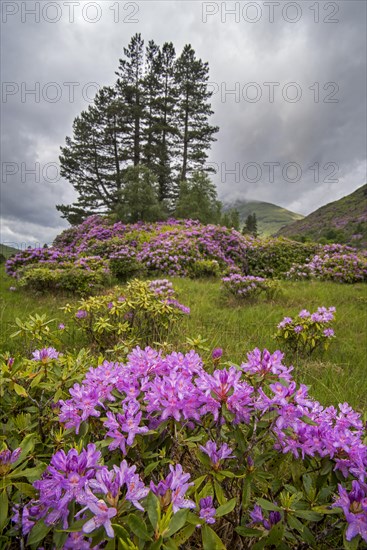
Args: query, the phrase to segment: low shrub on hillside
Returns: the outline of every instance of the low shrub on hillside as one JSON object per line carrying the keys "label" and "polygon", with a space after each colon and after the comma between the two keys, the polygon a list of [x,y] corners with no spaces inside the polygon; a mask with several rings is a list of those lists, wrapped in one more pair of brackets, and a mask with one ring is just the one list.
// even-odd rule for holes
{"label": "low shrub on hillside", "polygon": [[265,294],[268,299],[274,298],[280,289],[278,281],[271,280],[260,277],[250,276],[246,276],[236,273],[232,273],[222,279],[222,287],[225,293],[233,296],[241,300]]}
{"label": "low shrub on hillside", "polygon": [[[104,284],[101,271],[96,282],[81,283],[82,275],[78,270],[75,275],[81,282],[73,284],[73,269],[90,265],[98,271],[98,261],[103,264],[103,269],[110,269],[113,275],[122,281],[145,274],[157,276],[163,275],[186,277],[222,276],[232,271],[252,276],[275,279],[288,277],[301,278],[311,276],[343,282],[367,281],[366,254],[347,247],[294,242],[283,238],[260,239],[242,235],[238,231],[215,225],[206,225],[190,220],[169,220],[165,222],[128,224],[114,223],[106,217],[92,216],[76,227],[65,231],[56,239],[52,248],[27,250],[17,254],[7,261],[6,268],[9,275],[26,280],[27,288],[45,289],[64,288],[79,292],[79,286],[85,294],[90,283],[99,286]],[[55,283],[52,271],[63,270]],[[39,267],[43,272],[32,272]]]}
{"label": "low shrub on hillside", "polygon": [[339,245],[326,245],[319,253],[315,255],[307,262],[300,264],[294,264],[288,272],[287,277],[294,280],[303,280],[313,278],[327,281],[328,280],[343,283],[354,283],[367,281],[367,253],[362,251],[358,252],[351,247]]}
{"label": "low shrub on hillside", "polygon": [[[196,352],[163,354],[149,347],[144,350],[138,347],[121,363],[103,361],[71,387],[69,377],[63,387],[58,381],[64,373],[57,350],[36,350],[25,371],[42,378],[36,383],[19,368],[3,360],[1,369],[10,390],[3,407],[3,438],[0,454],[2,548],[59,549],[86,548],[141,550],[253,548],[362,548],[367,541],[366,474],[367,462],[366,431],[361,417],[346,404],[325,408],[309,396],[304,385],[298,386],[292,377],[292,368],[283,364],[283,353],[253,350],[242,365],[222,365],[220,355],[205,365]],[[37,404],[43,391],[52,406],[46,409],[51,418],[40,433],[38,428],[39,412]],[[76,358],[74,370],[78,379],[85,366],[78,370]],[[55,396],[54,376],[60,392]],[[58,415],[58,427],[51,415]]]}
{"label": "low shrub on hillside", "polygon": [[269,239],[257,239],[253,244],[246,252],[247,270],[247,274],[265,277],[272,277],[276,278],[285,275],[294,263],[304,263],[309,258],[314,255],[319,246],[314,243],[300,243],[281,238],[277,239],[271,238]]}
{"label": "low shrub on hillside", "polygon": [[278,324],[277,331],[274,336],[282,348],[286,348],[295,353],[310,355],[318,349],[322,349],[327,350],[331,341],[335,337],[334,330],[330,327],[335,318],[335,308],[319,307],[316,312],[312,313],[304,309],[295,318],[286,317]]}
{"label": "low shrub on hillside", "polygon": [[139,343],[144,345],[162,341],[184,314],[189,314],[190,310],[176,300],[172,283],[166,280],[148,281],[141,281],[136,279],[128,283],[125,289],[117,287],[107,294],[90,297],[79,302],[78,306],[74,308],[68,305],[63,308],[71,317],[73,322],[77,322],[90,343],[102,350],[107,350],[117,346],[135,345]]}
{"label": "low shrub on hillside", "polygon": [[109,271],[102,265],[98,266],[95,264],[89,269],[79,265],[71,265],[69,264],[61,268],[39,267],[30,266],[23,269],[20,277],[19,284],[23,288],[40,292],[69,292],[81,295],[87,295],[95,293],[103,288],[110,282]]}
{"label": "low shrub on hillside", "polygon": [[126,281],[131,278],[139,274],[141,276],[144,272],[144,267],[142,263],[137,260],[135,251],[129,247],[125,246],[126,247],[120,247],[120,249],[112,254],[111,253],[109,265],[111,272],[119,281]]}

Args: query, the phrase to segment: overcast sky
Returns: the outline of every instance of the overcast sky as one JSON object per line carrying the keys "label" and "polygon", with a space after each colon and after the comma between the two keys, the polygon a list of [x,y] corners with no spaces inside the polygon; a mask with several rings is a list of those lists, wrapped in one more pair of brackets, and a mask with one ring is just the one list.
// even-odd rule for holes
{"label": "overcast sky", "polygon": [[212,122],[221,127],[209,158],[218,171],[214,178],[221,199],[225,201],[240,198],[272,202],[306,215],[324,204],[350,193],[366,182],[366,4],[365,0],[276,2],[139,1],[135,2],[99,1],[10,1],[2,0],[1,66],[2,70],[1,203],[1,242],[16,245],[50,242],[67,225],[56,210],[55,204],[69,204],[75,200],[74,190],[58,173],[59,147],[71,133],[73,120],[92,100],[97,87],[113,83],[122,49],[136,32],[141,32],[146,42],[153,38],[158,44],[171,40],[179,53],[185,43],[191,43],[198,56],[209,62],[214,114]]}

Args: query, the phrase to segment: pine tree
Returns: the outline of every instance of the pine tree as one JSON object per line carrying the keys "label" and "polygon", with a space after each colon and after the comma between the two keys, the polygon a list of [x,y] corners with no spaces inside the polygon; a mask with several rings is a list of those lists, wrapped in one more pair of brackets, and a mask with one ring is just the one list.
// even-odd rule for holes
{"label": "pine tree", "polygon": [[61,168],[61,175],[70,181],[79,195],[76,203],[70,206],[58,205],[57,208],[70,223],[78,223],[87,216],[92,214],[107,212],[114,208],[118,200],[118,193],[121,188],[121,153],[119,133],[119,124],[120,112],[119,103],[112,88],[105,87],[98,92],[93,105],[76,118],[73,124],[73,138],[66,137],[66,146],[61,148],[60,162]]}
{"label": "pine tree", "polygon": [[210,100],[213,92],[208,90],[209,70],[208,64],[197,58],[191,45],[186,45],[175,66],[175,76],[179,92],[178,113],[178,128],[179,134],[178,147],[179,151],[178,176],[181,181],[186,180],[193,171],[205,169],[205,164],[208,156],[207,151],[215,140],[214,135],[219,128],[209,124],[208,119],[214,113],[211,109]]}
{"label": "pine tree", "polygon": [[231,228],[238,230],[240,225],[239,213],[237,209],[232,208],[226,212],[222,215],[221,224],[226,227]]}
{"label": "pine tree", "polygon": [[242,230],[243,235],[249,234],[255,237],[259,236],[258,235],[257,222],[256,214],[254,212],[253,214],[249,214],[246,219],[245,224]]}
{"label": "pine tree", "polygon": [[194,219],[206,224],[211,223],[218,223],[221,218],[221,204],[218,200],[215,186],[210,180],[207,174],[202,171],[198,171],[193,173],[190,180],[184,180],[181,182],[180,191],[175,212],[175,216],[180,219]]}
{"label": "pine tree", "polygon": [[136,34],[132,38],[127,48],[124,48],[125,59],[119,59],[119,68],[116,74],[118,77],[116,85],[117,94],[121,101],[121,105],[124,105],[124,115],[127,125],[127,130],[123,138],[123,146],[126,152],[126,159],[132,160],[134,167],[141,163],[142,143],[142,121],[145,115],[144,92],[144,42],[140,34]]}
{"label": "pine tree", "polygon": [[146,167],[138,165],[127,169],[124,174],[124,187],[120,194],[120,199],[116,211],[116,218],[126,223],[134,223],[138,221],[146,221],[153,222],[164,218],[164,213],[158,195],[158,185],[153,173]]}
{"label": "pine tree", "polygon": [[97,95],[92,105],[74,120],[72,137],[68,137],[60,155],[61,173],[71,183],[79,196],[73,205],[58,205],[57,208],[70,223],[77,224],[90,214],[115,212],[126,184],[125,172],[131,167],[147,167],[156,178],[158,186],[158,198],[163,208],[173,212],[178,196],[181,182],[191,179],[196,171],[204,172],[207,153],[218,129],[208,123],[211,115],[210,98],[212,93],[208,91],[208,64],[196,58],[194,50],[187,44],[177,60],[173,43],[165,43],[161,48],[151,40],[145,49],[141,34],[135,34],[124,51],[124,57],[120,59],[115,87],[104,87]]}

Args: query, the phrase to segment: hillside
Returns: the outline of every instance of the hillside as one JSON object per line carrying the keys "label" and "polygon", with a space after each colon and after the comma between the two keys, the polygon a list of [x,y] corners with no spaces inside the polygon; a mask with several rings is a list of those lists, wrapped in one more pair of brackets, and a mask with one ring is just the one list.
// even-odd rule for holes
{"label": "hillside", "polygon": [[367,247],[367,184],[357,189],[353,193],[320,208],[306,217],[282,228],[276,234],[276,236],[283,236],[299,240],[309,239],[318,242],[336,242],[348,244],[359,247]]}
{"label": "hillside", "polygon": [[278,231],[282,227],[295,221],[303,219],[303,216],[271,203],[256,201],[238,200],[231,204],[226,204],[223,209],[227,210],[233,208],[239,211],[241,226],[243,225],[248,215],[255,213],[257,218],[258,231],[260,236],[268,236],[273,234]]}
{"label": "hillside", "polygon": [[0,254],[1,254],[7,258],[16,253],[20,251],[19,250],[15,248],[11,247],[8,246],[0,243]]}

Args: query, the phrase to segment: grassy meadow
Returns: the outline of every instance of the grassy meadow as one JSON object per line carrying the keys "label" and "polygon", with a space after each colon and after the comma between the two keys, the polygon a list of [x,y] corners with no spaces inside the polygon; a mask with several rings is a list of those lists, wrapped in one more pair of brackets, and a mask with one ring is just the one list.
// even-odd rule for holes
{"label": "grassy meadow", "polygon": [[[246,359],[246,353],[255,347],[268,348],[271,352],[279,347],[272,337],[278,322],[286,315],[293,316],[304,308],[314,311],[319,306],[336,306],[335,339],[327,351],[307,359],[286,356],[285,364],[294,364],[296,380],[311,386],[310,394],[326,405],[335,404],[346,401],[359,410],[367,409],[367,350],[366,343],[367,321],[367,290],[364,284],[346,285],[322,282],[281,282],[282,292],[274,301],[261,300],[239,304],[223,297],[220,291],[220,282],[215,280],[193,280],[176,278],[172,280],[180,301],[191,308],[191,315],[183,320],[178,331],[172,334],[173,342],[177,349],[183,346],[187,338],[195,339],[199,336],[206,339],[205,346],[209,348],[220,347],[224,350],[223,360],[239,363]],[[46,313],[48,318],[55,319],[54,326],[65,321],[64,313],[60,309],[63,305],[77,301],[75,297],[68,295],[57,296],[34,294],[22,290],[10,291],[8,287],[15,286],[14,280],[7,277],[2,267],[0,282],[0,321],[1,325],[0,350],[15,353],[19,348],[20,342],[9,337],[15,331],[14,322],[16,316],[24,320],[29,314]],[[78,333],[65,333],[65,342],[69,348],[77,348],[83,345]]]}

